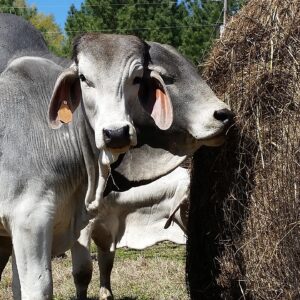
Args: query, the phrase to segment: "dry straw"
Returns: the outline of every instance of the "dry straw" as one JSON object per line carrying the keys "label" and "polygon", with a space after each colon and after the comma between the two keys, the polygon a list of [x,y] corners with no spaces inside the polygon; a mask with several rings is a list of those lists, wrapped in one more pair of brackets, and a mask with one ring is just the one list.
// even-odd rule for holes
{"label": "dry straw", "polygon": [[222,38],[216,42],[210,56],[203,66],[203,75],[218,95],[230,104],[236,115],[236,127],[231,130],[227,144],[220,150],[201,149],[194,157],[191,193],[191,205],[187,262],[187,277],[192,299],[300,299],[300,110],[300,0],[252,0],[229,22]]}

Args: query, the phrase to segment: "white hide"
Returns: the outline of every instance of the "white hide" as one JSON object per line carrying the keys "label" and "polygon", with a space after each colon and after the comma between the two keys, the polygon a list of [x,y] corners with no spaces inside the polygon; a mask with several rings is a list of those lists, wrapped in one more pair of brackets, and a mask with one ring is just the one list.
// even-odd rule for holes
{"label": "white hide", "polygon": [[[185,234],[181,227],[184,227],[185,220],[181,220],[179,212],[180,204],[187,200],[189,191],[189,174],[187,170],[182,168],[178,168],[169,174],[149,184],[142,186],[133,188],[128,191],[119,193],[117,192],[111,193],[106,197],[97,219],[94,223],[93,228],[93,236],[101,236],[101,227],[109,231],[113,239],[113,243],[111,246],[111,251],[115,247],[127,247],[137,249],[143,249],[162,241],[169,241],[180,244],[185,244],[186,240]],[[172,215],[174,219],[170,226],[165,229],[165,224]]]}

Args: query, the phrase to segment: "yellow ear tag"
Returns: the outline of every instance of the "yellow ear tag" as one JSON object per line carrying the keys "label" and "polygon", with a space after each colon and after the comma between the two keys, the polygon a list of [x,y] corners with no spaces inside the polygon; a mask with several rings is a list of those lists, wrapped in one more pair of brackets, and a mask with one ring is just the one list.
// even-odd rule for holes
{"label": "yellow ear tag", "polygon": [[72,112],[70,108],[67,103],[67,101],[63,101],[58,111],[58,119],[63,123],[70,123],[72,120]]}

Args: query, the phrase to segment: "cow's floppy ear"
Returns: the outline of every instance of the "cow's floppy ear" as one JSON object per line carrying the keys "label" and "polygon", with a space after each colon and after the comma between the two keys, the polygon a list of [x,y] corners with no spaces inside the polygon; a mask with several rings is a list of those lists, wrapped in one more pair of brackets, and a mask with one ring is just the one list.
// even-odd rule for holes
{"label": "cow's floppy ear", "polygon": [[71,122],[73,113],[78,106],[80,102],[81,98],[81,93],[80,82],[75,64],[74,63],[71,67],[63,71],[58,78],[55,84],[50,103],[48,113],[49,121],[51,128],[59,128],[63,123],[67,123]]}
{"label": "cow's floppy ear", "polygon": [[160,129],[164,130],[168,129],[172,125],[173,119],[173,108],[171,100],[168,92],[164,82],[162,78],[157,71],[150,71],[145,77],[141,85],[139,93],[139,98],[142,105],[146,111],[150,114],[153,119],[155,123]]}

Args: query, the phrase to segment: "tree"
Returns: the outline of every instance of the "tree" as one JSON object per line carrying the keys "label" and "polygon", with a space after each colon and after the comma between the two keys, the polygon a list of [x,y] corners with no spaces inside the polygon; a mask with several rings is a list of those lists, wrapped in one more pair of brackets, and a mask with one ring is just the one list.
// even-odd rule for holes
{"label": "tree", "polygon": [[186,17],[184,21],[184,27],[182,31],[182,43],[179,48],[181,52],[190,58],[193,62],[198,63],[202,60],[213,39],[217,37],[219,27],[222,21],[221,16],[223,4],[224,3],[212,1],[204,1],[197,0],[195,1],[185,1],[185,4],[189,13]]}
{"label": "tree", "polygon": [[37,13],[37,11],[36,7],[27,5],[25,0],[0,0],[0,12],[5,13],[9,13],[18,15],[23,17],[28,20]]}
{"label": "tree", "polygon": [[36,13],[36,14],[32,16],[29,20],[32,24],[34,26],[42,33],[49,47],[50,51],[51,51],[60,56],[64,54],[62,48],[64,40],[64,38],[58,25],[56,24],[52,15],[45,15],[41,13]]}
{"label": "tree", "polygon": [[74,5],[71,5],[65,25],[65,30],[69,39],[73,38],[80,33],[87,32],[103,31],[108,32],[115,32],[117,27],[117,21],[116,12],[120,7],[123,1],[111,0],[103,0],[99,1],[95,0],[86,0],[81,4],[81,8],[77,10]]}
{"label": "tree", "polygon": [[129,34],[134,34],[145,40],[152,40],[177,46],[180,45],[180,37],[181,21],[186,13],[184,5],[175,3],[176,1],[163,0],[159,1],[155,0],[102,0],[101,2],[94,0],[85,0],[78,11],[74,6],[71,6],[65,27],[69,40],[81,32],[94,31]]}
{"label": "tree", "polygon": [[[73,4],[70,9],[65,28],[67,34],[70,42],[78,33],[91,31],[130,34],[134,34],[145,40],[150,40],[170,44],[176,47],[194,62],[198,63],[202,59],[209,48],[213,40],[218,36],[219,28],[222,22],[223,1],[209,0],[183,0],[179,1],[159,0],[85,0],[78,11]],[[233,13],[237,11],[245,0],[229,0],[229,12]]]}
{"label": "tree", "polygon": [[73,4],[71,5],[65,25],[65,31],[67,35],[67,39],[65,49],[64,49],[66,53],[70,53],[72,41],[74,37],[82,33],[87,32],[117,32],[117,12],[125,1],[117,0],[103,0],[99,1],[95,0],[85,0],[78,11]]}
{"label": "tree", "polygon": [[147,27],[147,21],[149,18],[153,18],[153,11],[150,10],[150,6],[149,1],[146,1],[142,4],[138,3],[138,1],[134,0],[129,0],[126,5],[124,5],[119,9],[117,17],[117,32],[125,34],[132,34],[138,36],[143,39],[147,39],[148,30]]}
{"label": "tree", "polygon": [[229,15],[231,16],[235,14],[246,4],[248,0],[229,0],[228,3],[228,7]]}
{"label": "tree", "polygon": [[[181,52],[191,59],[195,63],[200,63],[205,57],[213,42],[219,35],[220,26],[223,24],[223,1],[211,0],[187,0],[183,2],[189,14],[185,17],[183,30],[181,31],[182,37],[182,42],[179,48]],[[228,0],[228,15],[233,15],[239,10],[246,1],[247,0]]]}
{"label": "tree", "polygon": [[180,34],[181,22],[186,12],[183,5],[178,4],[174,1],[165,0],[157,1],[145,0],[141,3],[135,0],[131,0],[118,11],[118,22],[117,27],[120,32],[134,34],[146,40],[156,41],[162,43],[167,43],[177,47],[180,43]]}

